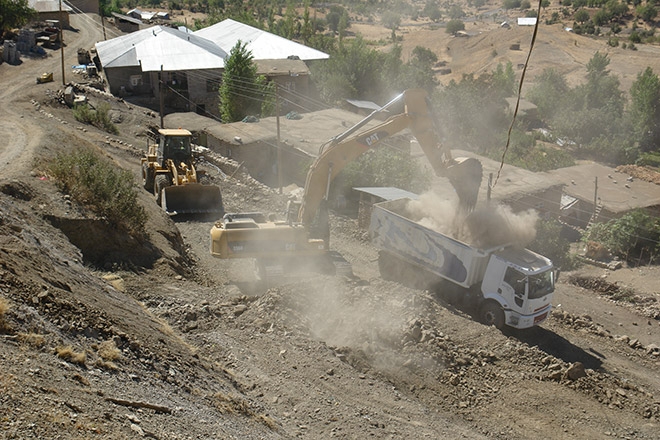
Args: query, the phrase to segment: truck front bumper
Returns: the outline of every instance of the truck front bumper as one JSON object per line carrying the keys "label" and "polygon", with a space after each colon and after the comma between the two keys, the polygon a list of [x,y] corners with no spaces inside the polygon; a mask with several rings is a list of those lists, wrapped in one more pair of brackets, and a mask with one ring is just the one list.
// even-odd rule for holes
{"label": "truck front bumper", "polygon": [[530,328],[536,325],[539,325],[549,317],[552,308],[551,304],[531,315],[524,315],[511,311],[512,310],[505,311],[505,321],[508,326],[518,329],[523,329]]}

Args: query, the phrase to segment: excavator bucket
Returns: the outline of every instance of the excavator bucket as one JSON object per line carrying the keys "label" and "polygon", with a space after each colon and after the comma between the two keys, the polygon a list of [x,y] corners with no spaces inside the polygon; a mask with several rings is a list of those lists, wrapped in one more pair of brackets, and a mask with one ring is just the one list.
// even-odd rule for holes
{"label": "excavator bucket", "polygon": [[224,213],[221,192],[219,187],[212,185],[204,185],[197,183],[184,184],[186,185],[171,186],[164,188],[163,191],[161,204],[163,208],[169,215],[184,214],[192,214],[217,213],[221,215]]}
{"label": "excavator bucket", "polygon": [[460,207],[463,211],[468,213],[474,210],[476,205],[483,174],[483,170],[481,162],[475,158],[463,157],[453,159],[453,163],[447,167],[446,174],[450,182],[454,188],[459,198]]}

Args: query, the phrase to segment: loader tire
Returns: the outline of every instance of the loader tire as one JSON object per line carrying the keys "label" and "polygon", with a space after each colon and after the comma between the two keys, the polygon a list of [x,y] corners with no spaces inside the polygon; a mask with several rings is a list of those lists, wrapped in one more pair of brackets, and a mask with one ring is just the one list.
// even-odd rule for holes
{"label": "loader tire", "polygon": [[167,187],[171,185],[171,180],[167,175],[163,174],[158,174],[155,178],[154,188],[153,188],[156,199],[156,203],[161,206],[163,190]]}
{"label": "loader tire", "polygon": [[154,190],[154,170],[146,163],[142,164],[142,169],[143,185],[144,189],[150,192]]}

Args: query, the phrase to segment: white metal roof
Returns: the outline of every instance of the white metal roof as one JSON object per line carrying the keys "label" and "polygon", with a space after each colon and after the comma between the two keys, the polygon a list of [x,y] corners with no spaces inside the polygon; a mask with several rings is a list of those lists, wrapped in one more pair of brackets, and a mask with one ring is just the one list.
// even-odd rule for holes
{"label": "white metal roof", "polygon": [[239,40],[246,44],[246,49],[251,52],[254,60],[269,59],[282,59],[294,55],[305,61],[330,58],[328,54],[273,34],[230,19],[227,19],[212,26],[198,30],[194,34],[212,41],[229,53]]}
{"label": "white metal roof", "polygon": [[103,68],[135,66],[141,66],[143,72],[164,70],[165,71],[172,71],[206,69],[220,69],[224,67],[224,59],[228,54],[215,44],[210,41],[198,36],[167,27],[155,26],[96,44],[97,52]]}

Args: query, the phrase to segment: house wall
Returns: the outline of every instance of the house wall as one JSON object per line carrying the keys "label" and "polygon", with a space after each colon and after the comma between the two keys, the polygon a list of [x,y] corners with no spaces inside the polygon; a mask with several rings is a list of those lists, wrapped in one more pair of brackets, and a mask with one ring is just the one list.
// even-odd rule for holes
{"label": "house wall", "polygon": [[190,72],[188,75],[188,92],[189,100],[194,103],[195,109],[192,103],[189,109],[205,116],[211,116],[220,119],[218,87],[223,72],[219,70],[204,70],[196,72]]}
{"label": "house wall", "polygon": [[563,185],[557,185],[547,189],[524,195],[518,198],[504,200],[504,202],[511,207],[514,212],[524,211],[530,209],[536,210],[541,218],[548,219],[552,218],[557,219],[561,216],[561,198]]}
{"label": "house wall", "polygon": [[104,68],[104,72],[110,88],[110,92],[114,95],[121,96],[127,93],[138,95],[143,94],[152,94],[152,82],[151,75],[147,74],[143,74],[140,67],[135,67]]}
{"label": "house wall", "polygon": [[[275,138],[265,141],[258,141],[253,143],[238,145],[219,139],[210,133],[204,132],[198,137],[205,140],[205,146],[217,153],[243,164],[252,177],[271,187],[279,187],[279,180],[277,166],[278,161],[277,142]],[[286,186],[294,183],[299,186],[304,186],[307,171],[313,159],[302,152],[288,145],[281,143],[280,161],[282,165],[282,185]]]}
{"label": "house wall", "polygon": [[115,18],[115,26],[120,30],[123,32],[131,33],[131,32],[139,31],[140,27],[137,23],[132,23],[128,21]]}
{"label": "house wall", "polygon": [[309,95],[309,75],[303,75],[294,76],[284,75],[270,76],[266,75],[268,80],[277,83],[278,87],[278,94],[281,98],[280,109],[282,116],[291,111],[304,112],[309,111],[309,104],[300,97]]}
{"label": "house wall", "polygon": [[[63,25],[63,29],[70,27],[69,12],[51,11],[49,12],[40,12],[38,15],[38,21],[54,20],[58,20]],[[66,40],[65,43],[66,45]]]}

